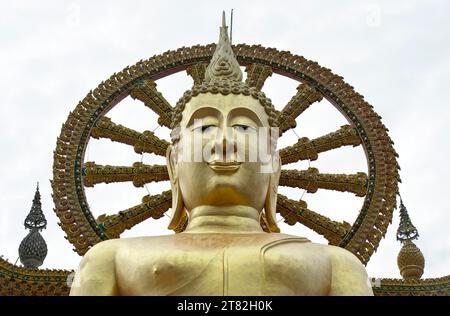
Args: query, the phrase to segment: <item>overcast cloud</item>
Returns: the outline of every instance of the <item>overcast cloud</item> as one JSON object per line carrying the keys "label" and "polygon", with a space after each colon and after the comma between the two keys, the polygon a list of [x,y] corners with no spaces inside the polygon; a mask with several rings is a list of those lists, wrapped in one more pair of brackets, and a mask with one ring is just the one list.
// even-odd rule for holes
{"label": "overcast cloud", "polygon": [[[221,10],[235,9],[233,43],[257,44],[289,51],[315,61],[340,75],[371,103],[389,129],[398,153],[402,180],[400,190],[411,217],[420,234],[417,244],[425,255],[426,265],[424,278],[448,275],[450,266],[449,209],[450,108],[448,95],[450,79],[450,3],[445,1],[233,1],[220,3],[216,1],[115,1],[20,1],[1,2],[2,14],[0,21],[0,149],[0,254],[14,263],[17,258],[17,247],[26,233],[22,223],[30,209],[36,182],[40,181],[43,208],[48,221],[48,228],[42,233],[50,248],[44,267],[74,269],[80,260],[59,227],[54,213],[49,180],[52,176],[53,152],[60,129],[68,114],[85,95],[113,73],[137,62],[170,49],[217,41]],[[86,191],[94,215],[116,212],[139,203],[142,196],[149,193],[155,194],[170,187],[165,183],[137,189],[130,184],[99,185]],[[362,201],[351,194],[319,190],[317,194],[303,194],[310,208],[338,220],[354,221]],[[335,130],[346,122],[329,103],[322,101],[299,118],[296,134],[312,138]],[[401,246],[394,237],[398,222],[398,210],[387,235],[367,266],[370,277],[399,277],[396,258]],[[350,173],[367,170],[361,148],[345,148],[324,155],[310,164],[323,172]],[[105,141],[91,141],[86,159],[101,164],[130,165],[141,158],[128,146]],[[108,114],[114,120],[140,131],[155,129],[157,118],[138,102],[127,99]],[[296,82],[273,75],[263,89],[279,109],[295,92]],[[158,87],[173,105],[191,83],[184,72],[158,82]],[[159,221],[140,224],[124,236],[166,234],[168,221],[166,217]],[[281,226],[284,232],[305,235],[314,241],[324,242],[323,238],[297,225],[293,227]],[[283,188],[282,193],[297,198],[303,191]],[[164,163],[164,159],[144,155],[145,163]],[[282,141],[286,146],[296,141],[295,133],[291,133]],[[156,134],[167,137],[168,130],[159,127]],[[303,163],[295,167],[307,168],[309,164]]]}

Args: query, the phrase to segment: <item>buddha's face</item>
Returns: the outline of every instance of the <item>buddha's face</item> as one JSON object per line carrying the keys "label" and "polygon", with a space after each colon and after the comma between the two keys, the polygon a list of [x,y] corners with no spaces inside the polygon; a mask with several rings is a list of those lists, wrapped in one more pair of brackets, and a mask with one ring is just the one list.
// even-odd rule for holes
{"label": "buddha's face", "polygon": [[270,127],[268,121],[268,116],[259,101],[249,96],[231,94],[226,96],[208,93],[198,95],[185,105],[180,124],[180,139],[172,154],[172,178],[178,180],[185,208],[189,211],[198,206],[207,205],[219,206],[244,205],[254,208],[259,211],[263,209],[268,191],[274,163],[270,143]]}

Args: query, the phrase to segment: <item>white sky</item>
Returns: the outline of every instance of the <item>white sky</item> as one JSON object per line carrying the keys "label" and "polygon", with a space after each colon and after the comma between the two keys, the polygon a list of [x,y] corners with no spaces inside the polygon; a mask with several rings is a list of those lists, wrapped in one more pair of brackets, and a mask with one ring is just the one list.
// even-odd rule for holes
{"label": "white sky", "polygon": [[[1,128],[0,147],[0,254],[14,263],[17,258],[18,245],[26,233],[22,223],[30,209],[36,182],[40,181],[43,208],[48,221],[48,228],[42,233],[50,249],[43,267],[73,269],[81,259],[66,240],[54,214],[49,180],[52,176],[53,152],[60,129],[68,114],[85,95],[113,73],[137,62],[170,49],[217,41],[221,10],[235,9],[233,42],[261,45],[289,51],[315,61],[340,75],[371,103],[389,129],[400,159],[402,183],[400,187],[402,196],[412,219],[420,234],[417,244],[424,254],[426,262],[424,277],[438,277],[448,274],[450,265],[449,210],[450,168],[448,162],[450,155],[450,114],[448,93],[450,80],[450,3],[443,1],[347,1],[244,1],[229,1],[225,4],[211,1],[131,1],[127,2],[97,1],[1,1],[2,15],[0,19],[0,124]],[[113,213],[140,203],[147,190],[143,188],[136,189],[130,184],[99,185],[86,191],[93,214]],[[349,193],[320,191],[316,194],[303,195],[311,209],[336,219],[353,222],[363,200]],[[346,123],[331,105],[323,101],[312,107],[298,119],[297,135],[313,138],[335,130]],[[367,266],[369,275],[375,277],[399,277],[396,258],[401,245],[394,239],[398,223],[398,210],[387,235]],[[367,172],[362,148],[343,148],[323,155],[310,164],[323,172],[336,173]],[[142,158],[127,146],[107,141],[91,141],[86,159],[101,164],[115,164],[128,165]],[[127,100],[108,114],[113,120],[140,131],[155,129],[155,116],[138,102]],[[296,82],[273,75],[263,89],[279,109],[295,92]],[[184,72],[158,82],[158,87],[173,104],[192,83]],[[155,222],[151,220],[124,234],[128,236],[166,234],[167,218]],[[281,226],[284,232],[305,235],[314,241],[323,242],[323,238],[297,225],[292,227]],[[153,195],[168,188],[168,183],[147,186]],[[298,199],[302,190],[280,189],[282,193]],[[292,132],[282,140],[285,145],[295,142],[295,136]],[[146,154],[144,163],[165,162]],[[167,137],[167,130],[159,127],[157,134]],[[305,168],[309,165],[303,163],[295,166]]]}

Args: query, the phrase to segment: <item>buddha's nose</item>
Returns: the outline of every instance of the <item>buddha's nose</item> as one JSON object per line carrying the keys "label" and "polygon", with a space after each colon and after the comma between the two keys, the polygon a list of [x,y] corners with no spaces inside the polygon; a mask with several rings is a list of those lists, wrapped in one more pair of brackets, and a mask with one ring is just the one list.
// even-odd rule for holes
{"label": "buddha's nose", "polygon": [[236,152],[236,145],[234,141],[233,140],[233,136],[231,132],[230,131],[230,135],[227,134],[228,129],[225,129],[220,132],[220,134],[218,138],[218,144],[221,148],[222,153],[223,157],[223,160],[226,160],[227,154],[228,152],[228,154]]}
{"label": "buddha's nose", "polygon": [[226,157],[227,151],[229,147],[230,149],[231,144],[228,141],[228,139],[225,135],[222,139],[222,151],[223,157]]}

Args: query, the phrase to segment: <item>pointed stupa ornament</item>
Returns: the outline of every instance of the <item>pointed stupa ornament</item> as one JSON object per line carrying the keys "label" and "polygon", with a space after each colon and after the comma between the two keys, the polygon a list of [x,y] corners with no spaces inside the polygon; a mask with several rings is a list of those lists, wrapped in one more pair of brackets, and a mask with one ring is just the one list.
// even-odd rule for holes
{"label": "pointed stupa ornament", "polygon": [[418,231],[414,225],[412,223],[406,208],[403,203],[403,202],[400,196],[400,223],[397,232],[397,240],[401,242],[405,242],[407,240],[413,240],[418,238],[419,236]]}
{"label": "pointed stupa ornament", "polygon": [[32,207],[24,222],[24,224],[25,228],[30,229],[38,229],[39,231],[46,228],[47,222],[45,217],[42,211],[41,198],[39,190],[39,184],[38,182],[34,198],[32,203]]}
{"label": "pointed stupa ornament", "polygon": [[219,41],[217,45],[214,53],[209,65],[207,67],[205,73],[205,82],[219,81],[221,80],[242,81],[243,76],[238,62],[233,52],[228,34],[228,28],[225,21],[225,11],[223,11],[222,18],[222,25],[220,28],[220,32]]}
{"label": "pointed stupa ornament", "polygon": [[21,262],[26,268],[35,269],[42,265],[48,251],[46,243],[40,232],[41,230],[46,228],[47,222],[42,211],[42,207],[40,198],[39,185],[37,187],[31,209],[24,222],[24,227],[30,230],[30,231],[26,237],[22,241],[19,247],[19,257]]}
{"label": "pointed stupa ornament", "polygon": [[410,218],[401,198],[400,196],[400,223],[397,232],[397,238],[403,245],[398,255],[397,260],[398,267],[403,278],[407,280],[416,279],[420,279],[424,271],[425,260],[421,250],[411,241],[419,237],[418,231],[412,223]]}

